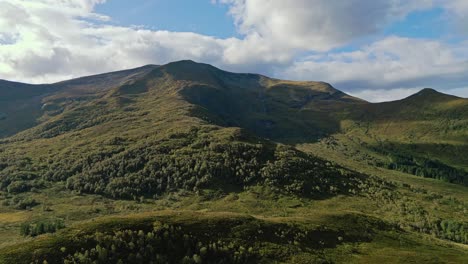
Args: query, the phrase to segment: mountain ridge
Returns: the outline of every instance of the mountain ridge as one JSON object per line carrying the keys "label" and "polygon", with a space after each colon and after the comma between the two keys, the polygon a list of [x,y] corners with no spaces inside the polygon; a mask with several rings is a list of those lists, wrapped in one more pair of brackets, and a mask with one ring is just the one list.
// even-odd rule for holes
{"label": "mountain ridge", "polygon": [[[78,78],[49,85],[45,84],[32,86],[25,84],[28,89],[35,86],[39,89],[33,89],[35,101],[20,91],[21,96],[8,89],[12,95],[10,97],[17,97],[15,105],[28,104],[34,114],[28,114],[30,109],[19,110],[0,106],[0,111],[6,116],[3,120],[4,125],[0,124],[0,130],[7,131],[6,135],[10,135],[23,129],[34,125],[42,114],[41,110],[45,106],[49,109],[60,109],[80,101],[99,97],[113,89],[120,89],[117,94],[137,92],[146,92],[151,85],[146,82],[150,79],[162,79],[183,81],[172,88],[181,87],[182,92],[196,103],[201,99],[206,101],[204,91],[215,86],[220,95],[228,101],[234,103],[233,108],[241,107],[226,97],[238,92],[245,94],[254,92],[258,94],[250,99],[252,104],[263,103],[265,94],[271,93],[280,96],[287,96],[290,102],[284,102],[296,108],[300,108],[308,104],[314,96],[321,95],[326,103],[327,100],[360,101],[335,89],[330,84],[319,82],[295,82],[278,80],[255,74],[240,74],[227,72],[206,64],[202,64],[191,61],[180,61],[161,66],[151,65],[128,70]],[[23,124],[15,129],[9,122],[10,110],[17,114],[27,115],[31,118],[25,118]],[[296,90],[291,94],[283,94],[290,88]],[[0,94],[5,91],[4,86],[0,86]],[[195,92],[194,97],[189,97],[191,92]],[[190,91],[190,87],[195,87],[195,91]],[[254,110],[260,112],[266,110],[266,105],[263,110]],[[201,86],[193,86],[197,83],[202,84]],[[215,107],[223,108],[223,104]],[[137,87],[139,80],[141,85]],[[193,82],[188,84],[183,82]],[[23,101],[22,97],[27,97]]]}
{"label": "mountain ridge", "polygon": [[[324,82],[279,80],[258,74],[227,72],[208,64],[199,63],[189,60],[184,60],[161,65],[147,65],[132,69],[83,77],[51,84],[32,85],[3,81],[0,87],[0,95],[9,95],[9,103],[1,105],[0,137],[10,136],[39,124],[58,115],[65,110],[95,100],[103,102],[112,99],[115,105],[124,105],[133,101],[137,95],[157,89],[159,93],[176,93],[193,106],[200,108],[192,113],[208,112],[212,119],[224,126],[240,126],[248,129],[261,136],[281,141],[289,141],[293,138],[317,139],[342,130],[342,120],[391,120],[400,118],[407,119],[411,116],[425,116],[429,113],[445,113],[456,116],[463,116],[463,111],[468,105],[468,99],[443,94],[432,89],[424,89],[417,93],[401,100],[379,103],[370,103],[345,93]],[[15,92],[11,85],[19,85],[19,90]],[[27,89],[26,94],[21,89]]]}
{"label": "mountain ridge", "polygon": [[[317,83],[321,83],[330,87],[332,90],[344,93],[343,91],[338,90],[328,83],[320,81],[321,82],[313,81],[302,81],[284,80],[268,77],[262,74],[248,73],[237,73],[225,71],[208,64],[196,62],[192,60],[183,60],[172,62],[162,65],[149,64],[134,68],[115,71],[92,75],[88,75],[67,80],[52,83],[30,84],[24,82],[12,81],[0,79],[0,88],[6,86],[6,84],[13,85],[18,85],[42,87],[49,86],[71,85],[75,83],[80,83],[80,81],[86,81],[103,77],[121,74],[126,74],[130,75],[131,72],[138,72],[146,69],[153,70],[161,67],[165,67],[171,69],[183,70],[184,68],[193,70],[195,68],[207,70],[208,69],[230,74],[238,75],[255,76],[258,78],[265,78],[275,82],[289,83],[294,84]],[[458,98],[465,99],[466,98],[445,94],[432,88],[425,88],[408,97],[432,94],[432,95],[436,94],[439,96],[446,95]],[[402,100],[407,98],[403,98]]]}
{"label": "mountain ridge", "polygon": [[[344,92],[337,89],[327,82],[319,81],[305,81],[283,80],[266,76],[261,74],[251,73],[237,73],[225,71],[206,63],[199,63],[192,60],[181,60],[168,63],[163,65],[149,64],[133,68],[109,72],[78,77],[72,79],[51,83],[30,84],[25,82],[11,81],[4,79],[0,79],[0,90],[7,85],[33,86],[37,87],[56,86],[71,85],[78,83],[89,81],[102,77],[112,78],[116,75],[123,74],[131,75],[132,71],[137,73],[143,70],[154,70],[161,67],[165,68],[181,70],[192,70],[195,68],[207,70],[212,70],[235,75],[239,75],[254,76],[267,79],[273,82],[297,84],[320,83],[331,88],[330,91],[345,93]],[[419,91],[403,99],[395,100],[396,101],[407,99],[416,96],[426,96],[430,95],[445,96],[462,99],[468,99],[466,98],[460,97],[443,93],[431,88],[424,88]],[[366,101],[358,97],[357,99],[364,101]],[[375,103],[369,103],[372,104],[379,104],[380,102]],[[349,97],[354,97],[344,93]],[[393,102],[392,100],[387,102]]]}

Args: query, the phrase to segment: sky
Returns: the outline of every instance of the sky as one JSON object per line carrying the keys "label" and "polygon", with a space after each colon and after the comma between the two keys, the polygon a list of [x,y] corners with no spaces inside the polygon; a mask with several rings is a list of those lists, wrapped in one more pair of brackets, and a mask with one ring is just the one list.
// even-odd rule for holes
{"label": "sky", "polygon": [[149,64],[163,64],[173,61],[187,59],[210,64],[228,71],[258,73],[281,79],[324,81],[345,92],[373,102],[401,99],[426,87],[468,98],[468,0],[221,0],[0,0],[0,79],[32,83],[50,83],[82,76],[137,67]]}

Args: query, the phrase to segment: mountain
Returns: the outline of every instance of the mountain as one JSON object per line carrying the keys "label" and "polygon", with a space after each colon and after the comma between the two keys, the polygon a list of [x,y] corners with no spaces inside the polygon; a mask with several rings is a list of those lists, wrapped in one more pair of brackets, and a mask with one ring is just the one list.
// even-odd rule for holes
{"label": "mountain", "polygon": [[[41,85],[31,91],[18,88],[16,93],[7,98],[15,105],[27,104],[35,107],[29,110],[34,114],[43,116],[30,116],[35,119],[28,120],[29,127],[39,124],[53,116],[62,112],[64,108],[70,109],[82,102],[91,102],[96,99],[105,100],[105,96],[118,100],[128,100],[128,96],[158,90],[152,82],[158,82],[170,80],[171,84],[164,92],[170,90],[182,97],[186,102],[208,111],[213,122],[223,126],[233,126],[245,128],[263,137],[270,137],[276,140],[286,140],[296,137],[313,139],[338,129],[337,120],[330,116],[330,110],[341,109],[348,105],[364,103],[362,100],[355,98],[335,89],[329,84],[316,82],[298,82],[277,80],[254,74],[236,74],[223,71],[208,65],[200,64],[190,61],[183,61],[158,67],[154,66],[147,66],[137,69],[82,78],[50,85]],[[23,110],[17,108],[10,111],[3,109],[4,116],[13,118],[11,111],[19,112]],[[25,102],[20,100],[32,100],[33,97],[36,102]],[[9,123],[3,121],[5,128]],[[18,128],[12,132],[20,132]],[[6,85],[4,90],[10,89]],[[22,83],[17,86],[22,87]]]}
{"label": "mountain", "polygon": [[160,66],[150,65],[134,69],[80,78],[53,84],[32,85],[0,81],[0,218],[5,224],[0,231],[0,263],[47,261],[53,263],[80,261],[115,262],[176,262],[197,263],[211,259],[242,263],[268,263],[276,260],[287,263],[306,263],[349,262],[349,255],[356,262],[374,262],[389,259],[399,262],[416,261],[457,263],[468,259],[464,246],[468,241],[467,200],[468,100],[426,89],[403,100],[373,104],[346,94],[323,82],[298,82],[275,79],[256,74],[230,73],[205,64],[188,61],[179,61]]}
{"label": "mountain", "polygon": [[56,114],[62,111],[64,106],[67,106],[77,101],[84,100],[89,97],[95,97],[108,90],[122,85],[122,84],[141,77],[157,66],[149,65],[140,68],[80,78],[48,85],[33,85],[0,80],[0,120],[0,137],[9,136],[38,124],[44,116],[44,110],[50,114]]}
{"label": "mountain", "polygon": [[[269,140],[263,136],[270,131],[275,131],[275,135],[284,135],[287,128],[298,130],[298,135],[305,135],[311,138],[323,133],[327,127],[316,121],[302,122],[297,119],[323,112],[326,105],[333,101],[343,105],[361,101],[348,96],[323,83],[304,83],[282,82],[257,75],[228,73],[207,65],[184,61],[154,68],[134,79],[124,76],[117,87],[107,86],[107,79],[100,76],[71,81],[73,86],[62,83],[57,91],[42,98],[42,113],[35,126],[6,139],[3,147],[8,156],[5,165],[3,185],[8,189],[20,184],[22,191],[37,187],[41,183],[18,183],[10,173],[19,170],[16,160],[28,158],[31,168],[22,166],[26,173],[36,170],[30,178],[51,181],[66,181],[69,189],[87,193],[94,193],[123,198],[134,198],[147,195],[160,195],[177,188],[193,190],[203,186],[229,188],[241,188],[262,182],[270,181],[272,186],[309,195],[325,195],[340,191],[347,192],[344,187],[348,181],[358,181],[358,174],[351,179],[324,180],[320,175],[341,175],[337,168],[327,165],[327,162]],[[276,174],[276,166],[298,177],[284,180]],[[305,93],[311,97],[318,97],[316,101],[304,103],[298,93]],[[96,88],[88,88],[89,78],[96,79]],[[26,153],[14,151],[23,147],[31,150]],[[298,171],[296,163],[311,171]],[[261,93],[263,105],[254,102]],[[323,183],[323,188],[311,190]],[[313,172],[317,175],[312,178],[307,177]],[[302,103],[301,110],[297,106],[297,101]],[[145,183],[135,185],[132,181]],[[267,107],[275,110],[263,111]],[[287,114],[294,118],[287,120]],[[281,124],[277,129],[275,121]],[[174,181],[172,173],[178,176]]]}
{"label": "mountain", "polygon": [[[468,154],[468,100],[464,98],[443,94],[431,89],[424,89],[419,92],[407,98],[397,101],[373,104],[367,104],[355,109],[352,113],[344,119],[341,132],[334,135],[334,139],[341,138],[344,144],[352,144],[355,149],[360,149],[365,156],[370,154],[365,152],[371,150],[371,155],[378,160],[374,164],[400,170],[410,174],[441,179],[447,181],[468,185],[468,179],[467,174]],[[353,156],[361,156],[363,155],[349,153]]]}

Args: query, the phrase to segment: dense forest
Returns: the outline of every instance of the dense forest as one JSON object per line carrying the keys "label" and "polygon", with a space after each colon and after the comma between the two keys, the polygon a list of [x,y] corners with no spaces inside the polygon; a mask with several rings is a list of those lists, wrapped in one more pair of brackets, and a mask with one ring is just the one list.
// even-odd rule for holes
{"label": "dense forest", "polygon": [[381,145],[378,147],[369,147],[374,151],[384,155],[388,158],[382,162],[376,162],[377,166],[385,167],[392,170],[395,170],[414,175],[427,178],[431,178],[447,182],[468,186],[468,174],[465,170],[456,168],[448,165],[440,161],[415,154],[409,153],[406,151],[399,151],[396,147]]}
{"label": "dense forest", "polygon": [[387,168],[400,171],[406,173],[412,174],[418,176],[436,179],[452,183],[460,184],[468,186],[468,172],[447,165],[443,163],[438,161],[425,158],[415,157],[408,156],[399,154],[391,154],[389,158],[391,160],[387,166]]}
{"label": "dense forest", "polygon": [[[123,219],[114,218],[99,220],[89,226],[60,231],[58,235],[45,237],[45,248],[35,251],[32,263],[269,263],[273,261],[310,260],[317,262],[328,262],[327,257],[319,252],[345,243],[371,241],[375,234],[374,229],[391,232],[396,229],[377,220],[357,215],[348,215],[347,218],[355,222],[355,226],[342,229],[303,225],[291,223],[280,223],[260,220],[250,217],[231,214],[217,214],[209,216],[184,212],[153,217],[142,217]],[[24,249],[16,249],[17,253],[9,254],[11,260],[15,259]],[[59,246],[56,251],[46,247],[53,247]],[[34,241],[26,246],[34,245]]]}
{"label": "dense forest", "polygon": [[181,189],[192,191],[207,188],[227,190],[231,188],[242,190],[249,186],[258,185],[267,185],[281,192],[310,197],[320,197],[357,192],[358,180],[365,177],[288,146],[264,142],[252,143],[235,140],[231,142],[219,141],[194,128],[190,133],[172,135],[161,141],[126,147],[120,144],[121,138],[114,138],[108,142],[107,151],[93,154],[72,156],[66,159],[50,160],[44,164],[37,164],[29,159],[21,160],[3,160],[2,164],[0,189],[12,194],[25,192],[46,186],[48,182],[65,181],[68,189],[83,193],[101,194],[115,198],[136,199],[143,197],[156,197],[170,191]]}

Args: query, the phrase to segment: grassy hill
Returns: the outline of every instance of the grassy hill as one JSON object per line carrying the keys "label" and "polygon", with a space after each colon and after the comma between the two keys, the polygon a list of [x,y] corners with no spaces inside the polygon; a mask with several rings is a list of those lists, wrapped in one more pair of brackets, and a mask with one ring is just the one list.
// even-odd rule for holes
{"label": "grassy hill", "polygon": [[[130,217],[112,217],[100,218],[93,222],[79,225],[54,235],[48,235],[26,243],[20,248],[12,248],[0,250],[4,261],[11,263],[26,260],[35,262],[46,260],[50,263],[79,263],[95,261],[99,263],[119,262],[144,263],[155,262],[188,263],[271,263],[279,261],[285,263],[327,263],[332,262],[365,263],[380,261],[404,262],[411,261],[432,263],[449,262],[464,262],[467,253],[461,248],[453,247],[438,241],[419,241],[413,237],[378,220],[353,214],[340,216],[330,215],[319,220],[295,220],[259,219],[248,215],[228,213],[205,213],[164,211],[156,213],[136,214]],[[401,251],[401,245],[412,248],[419,253]],[[344,227],[338,223],[353,221],[353,226]],[[370,253],[360,256],[361,251],[367,251]]]}
{"label": "grassy hill", "polygon": [[[379,261],[460,263],[468,258],[465,252],[468,241],[467,167],[468,100],[438,93],[428,89],[400,101],[372,104],[346,94],[325,83],[284,81],[253,74],[241,74],[226,72],[211,66],[190,61],[181,61],[159,66],[152,65],[130,70],[93,76],[47,85],[30,85],[1,81],[0,89],[0,142],[0,263],[43,261],[54,263],[95,260],[99,263],[126,261],[138,262],[159,261],[198,263],[214,258],[228,262],[251,263],[278,261],[288,263],[311,263],[348,262],[365,263]],[[156,212],[169,209],[173,211],[163,216]],[[179,248],[182,252],[167,255],[174,248]],[[210,234],[222,226],[223,233]],[[225,230],[224,226],[233,226],[234,230]],[[117,245],[115,239],[126,241]]]}
{"label": "grassy hill", "polygon": [[80,101],[95,97],[104,92],[110,89],[120,86],[124,83],[140,77],[148,72],[156,66],[149,65],[141,68],[86,77],[76,79],[53,84],[33,85],[0,80],[0,137],[10,136],[23,130],[33,127],[43,120],[60,113]]}
{"label": "grassy hill", "polygon": [[347,152],[349,157],[365,160],[376,166],[381,166],[391,169],[396,169],[408,173],[421,176],[435,178],[455,183],[467,185],[468,181],[467,169],[468,159],[468,129],[468,99],[443,94],[431,89],[424,89],[418,93],[401,100],[383,103],[363,105],[359,108],[355,108],[353,112],[342,120],[342,128],[340,132],[326,139],[322,139],[325,145],[334,145],[342,152]]}

